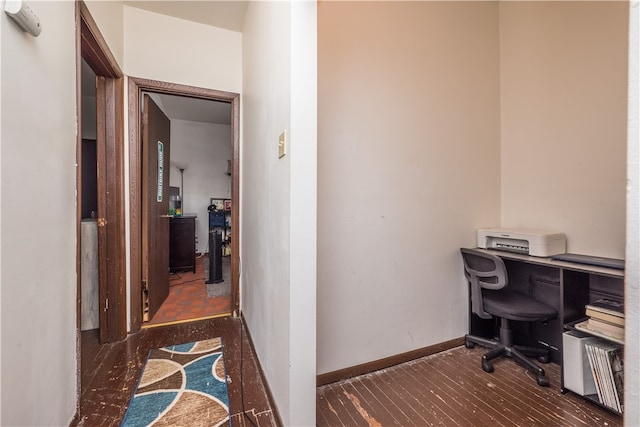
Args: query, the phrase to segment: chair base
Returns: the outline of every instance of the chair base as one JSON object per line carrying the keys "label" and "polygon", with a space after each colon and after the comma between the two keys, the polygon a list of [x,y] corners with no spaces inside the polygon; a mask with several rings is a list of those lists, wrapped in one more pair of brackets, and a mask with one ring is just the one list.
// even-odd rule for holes
{"label": "chair base", "polygon": [[465,347],[472,348],[477,344],[492,349],[482,356],[482,367],[485,372],[491,373],[494,369],[490,361],[496,358],[504,355],[513,359],[529,370],[536,374],[536,380],[538,385],[543,386],[550,386],[549,379],[545,376],[545,370],[532,362],[527,356],[532,357],[537,357],[538,361],[542,363],[548,363],[550,359],[549,351],[546,349],[516,345],[507,345],[498,341],[467,334],[465,337]]}

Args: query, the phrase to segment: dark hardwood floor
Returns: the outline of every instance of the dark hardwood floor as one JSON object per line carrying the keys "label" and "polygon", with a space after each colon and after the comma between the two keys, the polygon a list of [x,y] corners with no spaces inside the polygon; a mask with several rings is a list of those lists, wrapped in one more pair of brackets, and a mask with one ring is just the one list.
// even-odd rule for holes
{"label": "dark hardwood floor", "polygon": [[460,347],[452,350],[351,379],[319,387],[317,394],[317,426],[361,426],[365,427],[396,426],[553,426],[600,426],[615,427],[624,425],[622,418],[572,393],[562,394],[560,390],[560,366],[551,363],[543,365],[551,382],[551,387],[541,387],[536,384],[535,377],[511,360],[503,358],[495,362],[495,373],[487,374],[481,368],[481,355],[488,350],[478,347],[470,350]]}
{"label": "dark hardwood floor", "polygon": [[[552,363],[543,365],[551,382],[551,388],[539,387],[531,374],[511,360],[503,358],[495,362],[495,373],[487,374],[480,368],[480,357],[487,350],[479,347],[470,350],[460,347],[452,350],[351,379],[319,387],[317,391],[317,426],[360,426],[367,427],[390,426],[555,426],[599,426],[616,427],[624,425],[622,418],[572,393],[562,394],[560,390],[560,367]],[[240,319],[218,318],[143,330],[121,342],[99,346],[96,331],[82,332],[82,385],[78,426],[120,426],[149,350],[170,344],[182,343],[219,336],[223,338],[225,362],[230,381],[228,385],[232,426],[252,426],[245,413],[259,426],[277,426],[246,332],[242,333],[242,378],[240,356]]]}
{"label": "dark hardwood floor", "polygon": [[[237,318],[225,317],[141,330],[138,334],[130,335],[125,341],[99,346],[97,331],[86,331],[82,333],[81,389],[79,421],[74,425],[87,427],[112,426],[119,426],[125,414],[128,403],[134,391],[148,353],[152,349],[172,344],[185,343],[215,337],[222,337],[227,375],[229,379],[228,388],[230,403],[231,422],[233,426],[253,426],[247,415],[258,426],[277,426],[275,416],[267,397],[267,393],[259,373],[258,366],[247,336],[246,331],[242,331],[242,360],[241,356],[241,321]],[[185,420],[185,426],[192,425],[189,420]]]}

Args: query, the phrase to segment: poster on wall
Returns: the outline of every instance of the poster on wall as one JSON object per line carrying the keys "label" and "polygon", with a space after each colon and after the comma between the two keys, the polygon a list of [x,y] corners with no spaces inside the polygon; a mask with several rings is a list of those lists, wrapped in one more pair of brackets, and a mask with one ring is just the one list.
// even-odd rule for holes
{"label": "poster on wall", "polygon": [[162,141],[158,141],[158,174],[157,197],[157,202],[162,202],[163,198],[163,164],[164,160],[163,145]]}

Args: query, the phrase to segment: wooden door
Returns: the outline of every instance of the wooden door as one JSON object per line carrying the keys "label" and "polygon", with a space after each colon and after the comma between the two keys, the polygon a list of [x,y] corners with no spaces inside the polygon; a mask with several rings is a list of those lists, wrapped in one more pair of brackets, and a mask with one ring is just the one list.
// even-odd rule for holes
{"label": "wooden door", "polygon": [[103,96],[104,92],[105,78],[97,75],[96,82],[96,114],[97,118],[96,133],[96,152],[97,202],[98,256],[98,283],[99,303],[98,307],[99,315],[99,335],[101,345],[112,341],[110,331],[113,316],[110,316],[108,301],[109,291],[109,283],[108,279],[109,267],[107,260],[108,241],[107,224],[108,211],[107,194],[107,170],[108,172],[106,145],[106,128],[103,120],[99,120],[104,116],[104,111],[106,104]]}
{"label": "wooden door", "polygon": [[[81,57],[96,75],[96,118],[96,141],[98,152],[96,157],[98,225],[98,245],[99,319],[100,343],[122,341],[127,335],[125,210],[124,173],[124,111],[123,74],[108,47],[83,1],[76,1],[76,41],[77,75],[81,77]],[[78,250],[81,246],[80,225],[83,190],[82,176],[80,172],[77,176],[78,202],[77,206],[78,230]],[[78,172],[82,171],[84,163],[82,159],[82,134],[83,120],[78,121]],[[78,111],[81,110],[83,94],[82,79],[77,79]],[[77,271],[82,271],[80,251],[77,252]],[[78,274],[78,295],[82,290],[81,274]],[[78,304],[78,312],[82,310],[80,298]],[[82,328],[79,322],[78,331]]]}
{"label": "wooden door", "polygon": [[143,179],[142,198],[142,256],[143,290],[143,319],[151,320],[169,294],[169,207],[170,121],[148,95],[144,95],[142,119],[143,127],[142,136],[142,175]]}

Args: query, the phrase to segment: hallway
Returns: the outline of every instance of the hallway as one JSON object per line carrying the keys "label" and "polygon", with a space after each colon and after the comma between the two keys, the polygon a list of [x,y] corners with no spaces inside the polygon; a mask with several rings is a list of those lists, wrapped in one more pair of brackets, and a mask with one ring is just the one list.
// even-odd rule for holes
{"label": "hallway", "polygon": [[[144,329],[123,341],[111,344],[99,345],[96,331],[87,331],[82,333],[82,348],[80,418],[70,425],[91,427],[104,426],[119,426],[125,414],[128,403],[135,390],[142,369],[150,350],[172,344],[183,343],[221,336],[223,342],[230,403],[231,424],[240,427],[253,425],[252,421],[258,426],[276,426],[276,421],[259,370],[258,363],[246,332],[238,318],[224,317],[183,324]],[[193,421],[186,420],[184,425],[193,425]]]}

